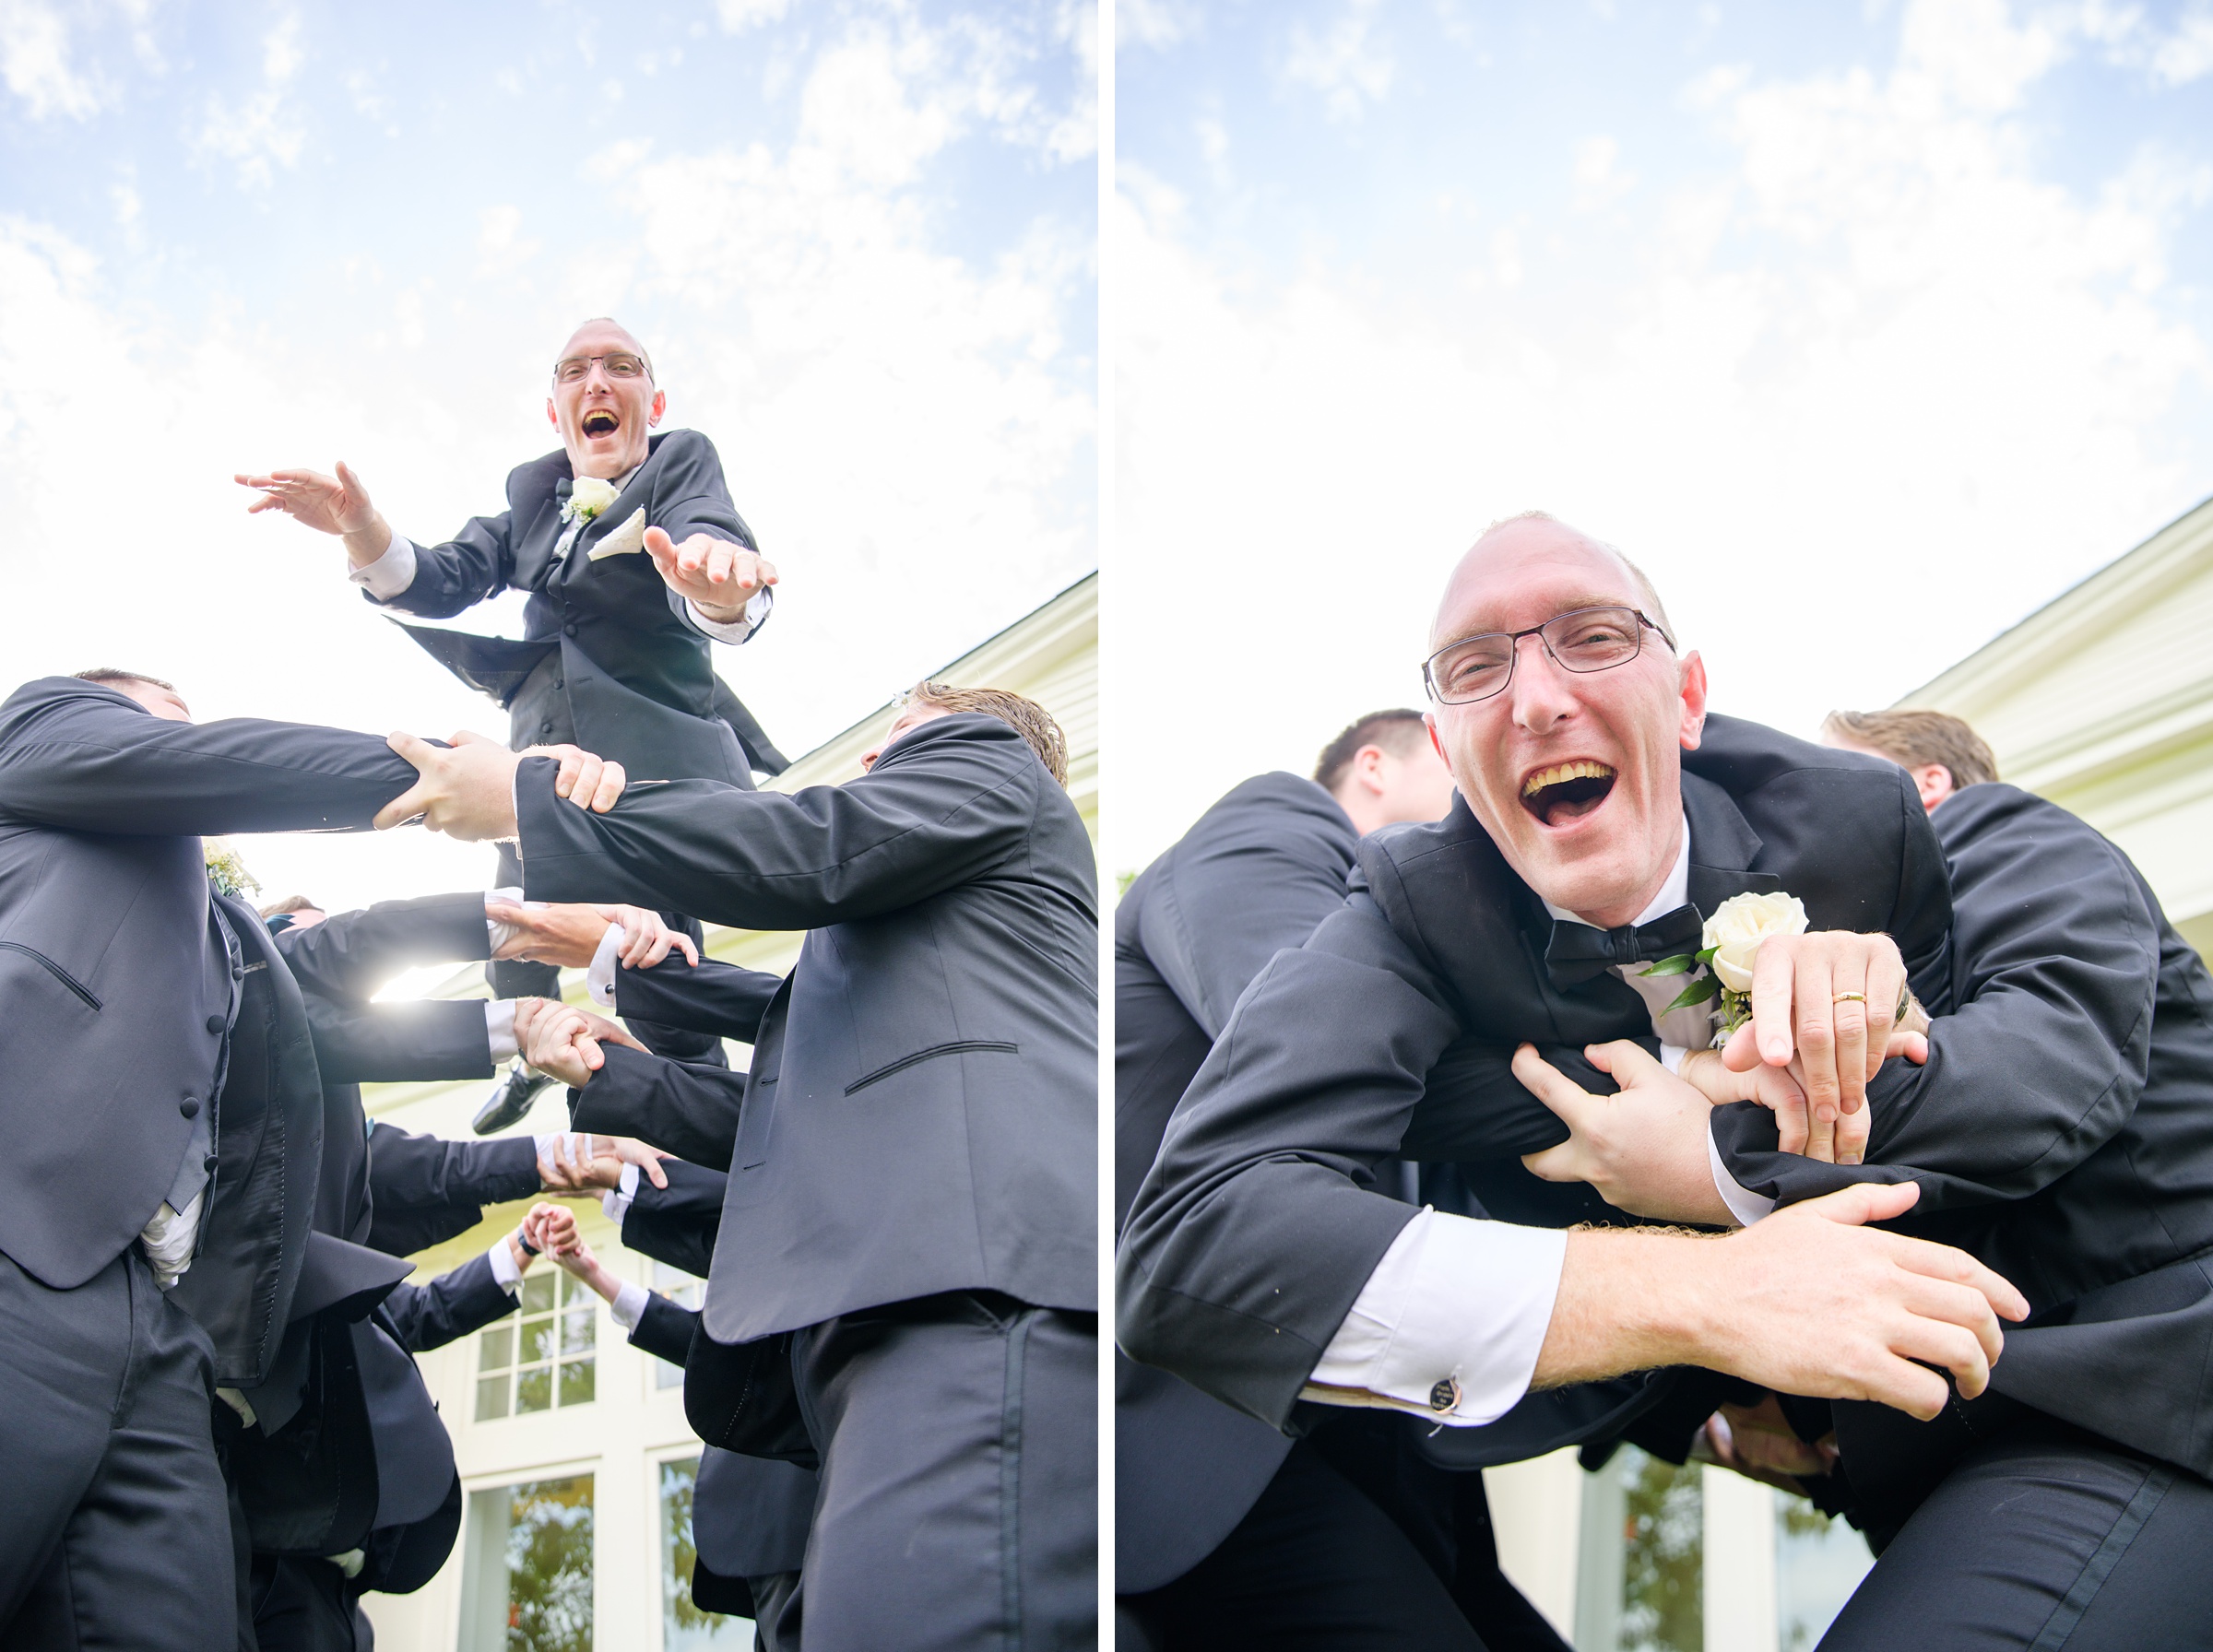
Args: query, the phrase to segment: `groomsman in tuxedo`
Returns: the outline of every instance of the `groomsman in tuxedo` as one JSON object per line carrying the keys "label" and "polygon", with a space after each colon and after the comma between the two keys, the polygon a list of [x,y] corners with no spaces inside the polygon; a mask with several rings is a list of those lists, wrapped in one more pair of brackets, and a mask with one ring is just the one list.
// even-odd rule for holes
{"label": "groomsman in tuxedo", "polygon": [[[401,737],[424,782],[394,806],[463,837],[519,834],[530,896],[638,900],[754,928],[807,928],[799,961],[767,1009],[722,1162],[730,1174],[702,1330],[687,1368],[687,1408],[707,1442],[763,1451],[740,1391],[702,1394],[703,1363],[790,1383],[797,1406],[761,1421],[775,1445],[799,1430],[819,1453],[822,1485],[805,1561],[806,1644],[812,1649],[1088,1644],[1095,1637],[1095,876],[1091,844],[1063,788],[1065,749],[1050,717],[1017,695],[923,685],[912,694],[858,779],[784,796],[688,781],[621,791],[619,775],[468,746],[444,751]],[[576,834],[554,814],[563,796],[608,802],[611,832]],[[578,1105],[599,1083],[641,1084],[638,1052],[609,1044]]]}
{"label": "groomsman in tuxedo", "polygon": [[[1428,667],[1436,739],[1459,785],[1451,815],[1364,841],[1348,903],[1261,972],[1237,1006],[1177,1113],[1124,1230],[1119,1272],[1124,1349],[1273,1426],[1304,1429],[1300,1401],[1404,1410],[1451,1431],[1491,1423],[1536,1389],[1675,1364],[1702,1365],[1790,1391],[1884,1400],[1928,1417],[1947,1401],[1946,1369],[1965,1393],[1981,1393],[2001,1343],[1995,1317],[2025,1311],[2016,1291],[1959,1252],[1860,1227],[1909,1208],[1909,1190],[1864,1187],[1725,1240],[1639,1231],[1548,1231],[1583,1219],[1593,1195],[1546,1204],[1551,1189],[1516,1169],[1514,1223],[1409,1208],[1377,1186],[1371,1166],[1403,1149],[1433,1068],[1463,1073],[1439,1137],[1500,1121],[1509,1151],[1539,1151],[1566,1134],[1506,1067],[1517,1044],[1534,1039],[1599,1088],[1604,1081],[1564,1047],[1627,1038],[1678,1055],[1708,1035],[1668,1006],[1680,982],[1644,979],[1644,962],[1698,948],[1701,914],[1735,892],[1781,890],[1800,897],[1824,930],[1764,950],[1755,1006],[1760,1054],[1799,1062],[1816,1112],[1857,1109],[1913,972],[1932,983],[1944,962],[1948,914],[1941,860],[1916,800],[1897,773],[1707,714],[1703,663],[1676,651],[1655,592],[1620,554],[1546,517],[1495,526],[1457,568],[1438,615]],[[1684,753],[1703,750],[1711,777],[1692,772]]]}
{"label": "groomsman in tuxedo", "polygon": [[0,1120],[15,1147],[19,1177],[0,1213],[0,1458],[9,1466],[9,1493],[0,1500],[0,1641],[26,1646],[140,1645],[231,1649],[239,1631],[232,1535],[210,1416],[218,1398],[281,1386],[278,1353],[305,1268],[322,1143],[321,1089],[302,1001],[257,914],[209,886],[200,833],[360,829],[407,785],[409,770],[373,736],[243,719],[195,726],[172,688],[123,672],[26,683],[0,707],[0,984],[11,1012],[0,1028]]}
{"label": "groomsman in tuxedo", "polygon": [[2203,1261],[2213,1233],[2213,981],[2124,856],[2072,814],[1997,781],[1988,749],[1960,721],[1923,711],[1834,716],[1828,738],[1852,749],[1884,751],[1908,772],[1947,854],[1954,892],[1951,1009],[1930,1021],[1919,1063],[1889,1063],[1867,1088],[1872,1124],[1865,1163],[1832,1163],[1781,1150],[1775,1116],[1742,1102],[1708,1107],[1726,1068],[1757,1059],[1734,1044],[1682,1082],[1624,1045],[1603,1054],[1625,1088],[1601,1100],[1524,1054],[1518,1066],[1573,1134],[1532,1162],[1544,1175],[1586,1178],[1621,1208],[1663,1219],[1766,1225],[1781,1208],[1846,1186],[1912,1183],[1922,1198],[1899,1227],[1958,1244],[2020,1282],[2034,1313],[2012,1333],[1987,1393],[1956,1398],[1936,1419],[1917,1422],[1876,1405],[1784,1398],[1730,1411],[1733,1458],[1769,1471],[1810,1477],[1807,1490],[1862,1526],[1880,1560],[1823,1641],[1846,1652],[1899,1645],[1901,1633],[1932,1646],[2122,1647],[2202,1644],[2213,1617],[2213,1590],[2195,1557],[2213,1511],[2203,1372],[2213,1349],[2213,1288]]}
{"label": "groomsman in tuxedo", "polygon": [[[554,360],[545,411],[562,446],[510,472],[503,513],[472,519],[453,540],[423,546],[393,532],[351,469],[340,463],[335,477],[300,468],[235,478],[261,492],[250,510],[278,510],[344,541],[354,583],[385,612],[446,620],[509,588],[531,594],[519,643],[412,624],[402,627],[455,675],[510,709],[513,748],[572,742],[621,763],[632,779],[705,778],[750,789],[754,770],[779,773],[786,761],[712,667],[711,643],[744,643],[768,620],[776,574],[732,503],[713,443],[694,430],[655,433],[667,404],[645,348],[617,323],[601,317],[579,326]],[[490,970],[498,997],[560,996],[551,966],[503,962]],[[518,1068],[489,1108],[479,1134],[521,1119],[537,1089]],[[520,884],[511,851],[503,849],[500,884]]]}
{"label": "groomsman in tuxedo", "polygon": [[[1344,1424],[1299,1442],[1117,1351],[1117,1587],[1121,1638],[1129,1646],[1350,1645],[1365,1636],[1401,1647],[1466,1631],[1449,1589],[1452,1557],[1433,1554],[1393,1521],[1406,1500],[1372,1497],[1379,1478],[1450,1507],[1451,1482],[1402,1459],[1398,1434],[1377,1419],[1343,1412]],[[1151,1165],[1169,1115],[1245,987],[1276,951],[1296,946],[1342,903],[1360,837],[1400,821],[1438,820],[1450,807],[1452,783],[1418,712],[1403,709],[1360,717],[1325,749],[1311,780],[1277,772],[1234,787],[1130,885],[1116,909],[1116,1190],[1118,1224]],[[1350,1453],[1359,1474],[1348,1478],[1334,1463]]]}

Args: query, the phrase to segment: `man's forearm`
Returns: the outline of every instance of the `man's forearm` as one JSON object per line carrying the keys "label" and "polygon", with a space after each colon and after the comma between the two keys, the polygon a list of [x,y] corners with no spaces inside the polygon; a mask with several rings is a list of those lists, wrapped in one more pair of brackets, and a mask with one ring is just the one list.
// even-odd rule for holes
{"label": "man's forearm", "polygon": [[1554,1308],[1531,1384],[1533,1388],[1554,1387],[1675,1364],[1706,1363],[1713,1338],[1711,1297],[1715,1240],[1708,1236],[1660,1230],[1587,1230],[1570,1232]]}
{"label": "man's forearm", "polygon": [[393,532],[379,512],[369,526],[342,536],[350,566],[358,571],[381,560],[392,543]]}

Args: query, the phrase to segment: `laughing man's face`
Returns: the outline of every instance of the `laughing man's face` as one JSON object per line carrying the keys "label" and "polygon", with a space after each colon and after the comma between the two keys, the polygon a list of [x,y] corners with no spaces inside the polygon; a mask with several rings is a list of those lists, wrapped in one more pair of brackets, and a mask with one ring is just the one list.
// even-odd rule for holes
{"label": "laughing man's face", "polygon": [[[594,361],[582,379],[567,384],[555,378],[547,405],[548,417],[561,434],[574,476],[614,479],[637,467],[647,456],[649,433],[665,411],[665,397],[648,373],[625,379],[610,376],[600,362]],[[609,322],[594,321],[578,329],[560,352],[559,360],[626,353],[645,360],[643,348],[624,329]]]}
{"label": "laughing man's face", "polygon": [[[1486,700],[1432,708],[1432,731],[1464,797],[1512,867],[1542,898],[1607,927],[1631,922],[1657,893],[1677,854],[1681,823],[1680,752],[1697,745],[1705,710],[1705,671],[1696,654],[1678,657],[1661,637],[1647,631],[1636,659],[1595,673],[1571,674],[1554,663],[1538,637],[1523,638],[1509,687]],[[1432,633],[1432,649],[1467,636],[1526,630],[1568,611],[1604,604],[1650,609],[1620,559],[1562,523],[1525,520],[1507,524],[1481,539],[1454,572]]]}

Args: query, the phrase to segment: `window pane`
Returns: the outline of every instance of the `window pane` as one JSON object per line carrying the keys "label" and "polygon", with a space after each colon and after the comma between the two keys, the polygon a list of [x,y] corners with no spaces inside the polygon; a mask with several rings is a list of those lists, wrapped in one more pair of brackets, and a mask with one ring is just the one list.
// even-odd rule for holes
{"label": "window pane", "polygon": [[1874,1563],[1864,1539],[1841,1519],[1830,1519],[1803,1498],[1778,1493],[1776,1502],[1778,1652],[1811,1652]]}
{"label": "window pane", "polygon": [[561,1481],[535,1482],[476,1493],[469,1499],[463,1578],[459,1652],[590,1652],[592,1642],[593,1574],[593,1478],[588,1475]]}
{"label": "window pane", "polygon": [[521,1351],[519,1363],[541,1363],[553,1357],[555,1321],[550,1317],[527,1321],[521,1327]]}
{"label": "window pane", "polygon": [[565,1362],[560,1368],[560,1405],[571,1406],[593,1401],[595,1395],[595,1364],[588,1360]]}
{"label": "window pane", "polygon": [[696,1557],[693,1543],[692,1516],[697,1460],[663,1463],[660,1469],[662,1578],[664,1604],[663,1652],[696,1652],[696,1648],[727,1646],[739,1652],[753,1644],[749,1621],[704,1611],[692,1601],[691,1582]]}
{"label": "window pane", "polygon": [[504,1372],[479,1379],[478,1384],[475,1417],[478,1422],[508,1416],[511,1376]]}
{"label": "window pane", "polygon": [[550,1272],[541,1272],[524,1280],[520,1294],[522,1312],[525,1316],[550,1312],[554,1304],[555,1275]]}
{"label": "window pane", "polygon": [[562,1317],[561,1351],[563,1354],[588,1353],[596,1349],[596,1314],[588,1307],[565,1311]]}
{"label": "window pane", "polygon": [[514,1328],[513,1324],[501,1324],[481,1332],[479,1354],[479,1371],[487,1373],[506,1369],[513,1363]]}
{"label": "window pane", "polygon": [[1583,1485],[1580,1552],[1578,1569],[1575,1645],[1591,1652],[1702,1652],[1704,1641],[1702,1586],[1703,1494],[1701,1469],[1695,1463],[1678,1469],[1626,1445],[1603,1469],[1587,1476]]}
{"label": "window pane", "polygon": [[515,1381],[515,1412],[519,1414],[546,1410],[551,1408],[551,1374],[550,1368],[541,1366],[518,1373]]}

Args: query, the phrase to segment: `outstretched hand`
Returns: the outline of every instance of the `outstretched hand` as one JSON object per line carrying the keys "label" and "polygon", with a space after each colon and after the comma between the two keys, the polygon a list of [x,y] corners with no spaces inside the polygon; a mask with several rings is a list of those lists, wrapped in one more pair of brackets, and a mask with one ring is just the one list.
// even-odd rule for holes
{"label": "outstretched hand", "polygon": [[775,566],[758,553],[735,543],[703,533],[693,534],[679,546],[663,528],[649,526],[644,531],[643,546],[668,585],[690,601],[709,619],[726,624],[741,617],[752,596],[778,582]]}
{"label": "outstretched hand", "polygon": [[331,535],[364,534],[379,518],[361,481],[343,461],[338,461],[336,478],[309,468],[290,468],[265,474],[235,473],[234,482],[262,492],[248,507],[249,513],[279,510],[308,527]]}
{"label": "outstretched hand", "polygon": [[525,960],[571,968],[588,968],[612,926],[620,926],[623,935],[617,955],[623,968],[651,968],[673,950],[680,951],[692,966],[700,962],[696,946],[683,931],[670,929],[657,914],[633,905],[516,903],[487,899],[486,916],[514,931],[492,952],[496,960]]}
{"label": "outstretched hand", "polygon": [[1883,1401],[1924,1421],[1939,1415],[1948,1399],[1947,1371],[1964,1398],[1983,1393],[2004,1344],[1998,1321],[2026,1318],[2030,1304],[2007,1280],[1960,1250],[1864,1226],[1900,1216],[1918,1200],[1917,1185],[1864,1185],[1779,1210],[1751,1228],[1714,1243],[1719,1303],[1726,1305],[1716,1367],[1779,1392]]}
{"label": "outstretched hand", "polygon": [[614,807],[627,785],[621,766],[572,747],[531,748],[517,753],[481,735],[465,731],[455,734],[450,746],[442,748],[403,730],[388,737],[389,747],[419,770],[419,782],[376,812],[373,824],[382,831],[420,817],[427,827],[466,841],[511,840],[518,835],[515,794],[517,772],[525,756],[548,756],[559,761],[555,792],[575,805],[602,813]]}

